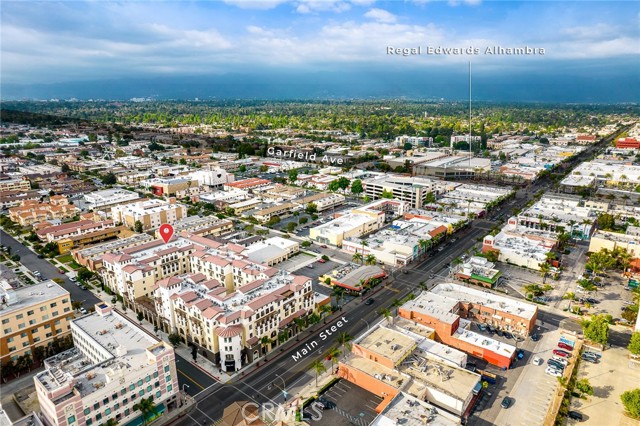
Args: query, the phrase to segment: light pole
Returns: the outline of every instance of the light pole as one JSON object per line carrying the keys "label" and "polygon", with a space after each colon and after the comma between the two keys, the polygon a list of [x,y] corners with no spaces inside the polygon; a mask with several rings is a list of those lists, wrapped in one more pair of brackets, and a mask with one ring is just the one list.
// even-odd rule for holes
{"label": "light pole", "polygon": [[284,379],[284,378],[277,374],[275,374],[275,377],[277,377],[282,380],[283,386],[282,391],[285,403],[287,401],[287,397],[288,395],[286,389],[286,383]]}
{"label": "light pole", "polygon": [[185,383],[184,382],[182,386],[183,398],[183,405],[186,401],[186,397],[187,395],[185,389],[185,385],[188,389],[189,387],[189,385]]}

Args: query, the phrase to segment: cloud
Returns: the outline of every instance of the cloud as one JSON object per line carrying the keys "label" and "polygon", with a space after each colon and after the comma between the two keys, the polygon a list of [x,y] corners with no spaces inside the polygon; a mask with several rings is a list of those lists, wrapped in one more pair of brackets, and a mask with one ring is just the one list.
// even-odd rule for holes
{"label": "cloud", "polygon": [[387,23],[394,23],[397,21],[397,17],[393,14],[387,11],[382,9],[374,8],[365,13],[364,16],[378,22]]}
{"label": "cloud", "polygon": [[242,9],[252,9],[265,10],[272,9],[282,4],[287,2],[289,0],[223,0],[224,3],[238,7]]}
{"label": "cloud", "polygon": [[339,0],[301,0],[297,2],[296,11],[303,14],[313,13],[320,12],[327,12],[327,11],[340,13],[346,11],[350,9],[350,3],[345,1]]}
{"label": "cloud", "polygon": [[[474,6],[481,4],[482,0],[449,0],[448,4],[451,6],[459,6],[460,4],[464,4]],[[422,0],[417,0],[420,1]]]}

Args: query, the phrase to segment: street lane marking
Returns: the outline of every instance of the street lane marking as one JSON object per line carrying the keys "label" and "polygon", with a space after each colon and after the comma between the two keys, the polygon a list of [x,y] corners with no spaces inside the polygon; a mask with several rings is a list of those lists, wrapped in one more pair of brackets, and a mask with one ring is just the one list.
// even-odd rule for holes
{"label": "street lane marking", "polygon": [[203,386],[188,375],[181,370],[179,369],[176,370],[179,372],[190,381],[197,386],[202,390],[203,390],[206,388]]}

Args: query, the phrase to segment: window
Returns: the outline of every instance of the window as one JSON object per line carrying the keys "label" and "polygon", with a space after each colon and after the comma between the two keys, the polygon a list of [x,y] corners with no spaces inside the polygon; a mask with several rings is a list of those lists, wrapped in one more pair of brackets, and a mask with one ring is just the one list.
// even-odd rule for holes
{"label": "window", "polygon": [[21,323],[18,325],[18,329],[24,329],[25,327],[25,323]]}
{"label": "window", "polygon": [[90,419],[86,419],[86,426],[91,426],[93,422],[93,420],[89,418]]}
{"label": "window", "polygon": [[33,334],[38,332],[38,328],[36,327],[37,328],[33,328],[31,331],[32,335]]}
{"label": "window", "polygon": [[70,423],[74,423],[76,419],[75,420],[75,415],[70,415],[72,416],[69,416],[67,420],[69,424]]}
{"label": "window", "polygon": [[160,385],[159,381],[156,381],[154,385],[155,388],[158,388]]}
{"label": "window", "polygon": [[146,376],[145,380],[146,382],[150,382],[151,378],[149,375],[147,376]]}
{"label": "window", "polygon": [[7,334],[11,333],[12,331],[12,329],[10,328],[6,328],[5,330],[4,328],[4,333]]}
{"label": "window", "polygon": [[34,314],[34,312],[35,311],[31,310],[27,312],[27,315],[30,316]]}
{"label": "window", "polygon": [[100,413],[99,412],[96,416],[96,421],[98,421],[102,418],[102,414]]}
{"label": "window", "polygon": [[130,410],[128,407],[124,412],[125,416],[128,416],[130,412]]}
{"label": "window", "polygon": [[157,371],[153,373],[153,377],[156,378],[158,377],[158,372]]}
{"label": "window", "polygon": [[33,325],[37,322],[36,321],[32,319],[33,320],[29,320],[29,325]]}
{"label": "window", "polygon": [[105,411],[105,415],[107,416],[111,414],[111,409],[109,408],[108,407]]}
{"label": "window", "polygon": [[145,392],[143,388],[142,390],[139,391],[139,395],[142,396],[146,393]]}
{"label": "window", "polygon": [[122,405],[127,405],[128,401],[128,398],[124,398],[122,402],[124,404]]}
{"label": "window", "polygon": [[50,307],[53,308],[57,306],[57,304],[58,303],[54,302],[50,304]]}
{"label": "window", "polygon": [[54,311],[53,313],[52,311],[52,315],[53,317],[58,316],[58,311]]}
{"label": "window", "polygon": [[166,376],[165,380],[167,381],[165,382],[171,382],[171,376]]}
{"label": "window", "polygon": [[114,410],[118,410],[120,406],[119,402],[118,404],[117,402],[114,406]]}
{"label": "window", "polygon": [[7,339],[7,342],[10,343],[14,341],[14,339],[15,338],[11,337]]}
{"label": "window", "polygon": [[7,324],[9,323],[9,319],[7,318],[8,319],[3,319],[2,322],[3,326],[5,324]]}
{"label": "window", "polygon": [[131,384],[129,387],[129,390],[134,390],[135,386],[135,384]]}
{"label": "window", "polygon": [[152,391],[152,387],[153,386],[149,385],[146,390],[148,391],[146,392],[150,392]]}
{"label": "window", "polygon": [[143,380],[141,380],[143,379],[139,380],[137,384],[139,385],[137,386],[142,386],[143,384]]}
{"label": "window", "polygon": [[46,333],[46,338],[48,338],[52,336],[52,333]]}
{"label": "window", "polygon": [[42,312],[46,310],[46,307],[45,306],[41,306],[40,308],[40,312]]}
{"label": "window", "polygon": [[87,415],[89,414],[91,410],[89,409],[91,408],[85,408],[84,410],[84,414]]}
{"label": "window", "polygon": [[43,327],[46,329],[50,329],[51,328],[51,324],[47,324]]}
{"label": "window", "polygon": [[46,314],[42,316],[42,321],[48,320],[49,318],[49,316],[50,315]]}
{"label": "window", "polygon": [[168,365],[166,366],[165,366],[164,370],[165,372],[169,372],[170,368]]}
{"label": "window", "polygon": [[167,391],[170,392],[172,391],[172,385],[168,385],[167,387]]}
{"label": "window", "polygon": [[21,319],[23,318],[23,314],[18,314],[16,317],[16,319]]}
{"label": "window", "polygon": [[99,409],[100,404],[98,403],[100,402],[96,402],[93,407],[95,410]]}
{"label": "window", "polygon": [[155,395],[157,397],[155,398],[160,398],[161,396],[161,391],[157,391]]}
{"label": "window", "polygon": [[125,394],[126,393],[126,389],[124,388],[122,388],[120,392],[120,394],[121,396]]}

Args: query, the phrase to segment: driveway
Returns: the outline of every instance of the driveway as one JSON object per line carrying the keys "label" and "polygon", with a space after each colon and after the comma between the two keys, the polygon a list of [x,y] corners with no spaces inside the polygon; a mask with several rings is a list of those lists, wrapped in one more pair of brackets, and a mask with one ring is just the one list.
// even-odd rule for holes
{"label": "driveway", "polygon": [[50,263],[45,259],[41,259],[32,251],[3,230],[0,230],[0,239],[3,245],[11,247],[12,253],[20,255],[20,261],[25,267],[31,271],[39,271],[43,279],[61,278],[65,281],[61,286],[71,293],[71,299],[75,301],[81,301],[84,307],[88,309],[92,307],[101,300],[88,290],[82,290],[65,275],[59,273],[57,268]]}
{"label": "driveway", "polygon": [[312,419],[306,420],[310,425],[325,426],[365,426],[371,423],[377,415],[375,411],[376,406],[383,400],[374,394],[352,384],[345,380],[340,380],[321,395],[321,396],[336,405],[329,409],[320,410],[321,415],[318,415],[316,411],[309,407],[304,411],[308,414],[314,416],[317,420]]}

